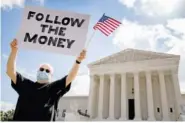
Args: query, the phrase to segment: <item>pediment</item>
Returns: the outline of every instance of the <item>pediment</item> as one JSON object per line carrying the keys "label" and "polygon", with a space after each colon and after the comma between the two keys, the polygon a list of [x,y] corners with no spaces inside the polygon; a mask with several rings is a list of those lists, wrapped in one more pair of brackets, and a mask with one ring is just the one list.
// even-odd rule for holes
{"label": "pediment", "polygon": [[169,58],[178,57],[180,56],[176,55],[164,53],[155,52],[142,50],[134,49],[126,49],[122,51],[109,56],[108,56],[96,61],[89,64],[91,66],[105,64],[112,64],[128,62],[139,61],[149,60],[156,59],[162,59]]}

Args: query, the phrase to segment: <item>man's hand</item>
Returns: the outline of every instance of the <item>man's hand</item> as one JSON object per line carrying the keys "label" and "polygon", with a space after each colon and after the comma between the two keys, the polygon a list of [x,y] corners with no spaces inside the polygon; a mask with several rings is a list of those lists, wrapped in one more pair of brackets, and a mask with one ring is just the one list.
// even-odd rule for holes
{"label": "man's hand", "polygon": [[79,56],[78,55],[77,61],[82,62],[82,60],[84,60],[86,56],[86,50],[85,49],[83,50],[82,51]]}
{"label": "man's hand", "polygon": [[12,52],[13,51],[17,51],[18,49],[18,43],[16,39],[14,39],[10,44]]}
{"label": "man's hand", "polygon": [[6,72],[9,77],[10,77],[14,84],[16,84],[16,69],[15,62],[17,61],[15,61],[17,53],[18,47],[18,43],[16,39],[14,39],[10,44],[11,50],[12,50],[8,59],[7,66],[7,71]]}
{"label": "man's hand", "polygon": [[[80,65],[75,63],[74,64],[72,68],[67,77],[66,83],[66,87],[74,80],[77,75]],[[77,60],[78,62],[82,62],[82,60],[84,60],[86,56],[86,50],[82,50],[82,51],[78,57]]]}

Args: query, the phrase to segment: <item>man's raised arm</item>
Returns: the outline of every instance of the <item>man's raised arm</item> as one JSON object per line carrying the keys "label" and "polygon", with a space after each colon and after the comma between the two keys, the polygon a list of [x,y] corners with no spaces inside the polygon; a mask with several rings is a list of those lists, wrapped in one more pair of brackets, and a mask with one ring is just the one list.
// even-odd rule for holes
{"label": "man's raised arm", "polygon": [[74,80],[78,72],[80,65],[80,64],[85,57],[86,55],[86,50],[83,50],[78,57],[72,68],[67,77],[66,82],[66,87]]}
{"label": "man's raised arm", "polygon": [[7,74],[11,79],[14,83],[15,85],[16,83],[16,65],[15,67],[16,62],[17,61],[15,61],[18,49],[17,46],[17,40],[15,39],[11,42],[10,47],[11,45],[11,52],[8,59],[7,66],[7,71],[6,72]]}

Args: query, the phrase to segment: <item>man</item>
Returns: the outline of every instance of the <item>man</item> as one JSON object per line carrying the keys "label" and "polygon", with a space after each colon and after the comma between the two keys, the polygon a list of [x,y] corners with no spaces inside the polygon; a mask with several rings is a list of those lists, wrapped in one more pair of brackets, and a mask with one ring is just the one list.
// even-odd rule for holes
{"label": "man", "polygon": [[46,121],[55,120],[56,115],[56,111],[59,98],[69,91],[71,84],[71,83],[75,78],[79,69],[79,66],[83,59],[85,58],[86,52],[85,50],[82,51],[77,59],[68,75],[64,77],[63,78],[53,82],[51,82],[53,71],[52,67],[48,64],[42,64],[39,68],[37,72],[37,81],[35,82],[27,78],[23,77],[20,73],[16,71],[16,68],[15,61],[18,50],[17,44],[17,40],[15,38],[11,43],[11,53],[8,60],[7,67],[7,74],[11,79],[11,84],[13,88],[18,94],[19,95],[14,115],[13,120],[18,121]]}

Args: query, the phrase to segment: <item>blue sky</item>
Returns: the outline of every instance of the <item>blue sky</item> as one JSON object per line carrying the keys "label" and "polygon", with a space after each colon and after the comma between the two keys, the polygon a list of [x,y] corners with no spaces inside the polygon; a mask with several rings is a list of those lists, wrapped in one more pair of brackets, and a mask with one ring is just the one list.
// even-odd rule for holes
{"label": "blue sky", "polygon": [[[185,44],[183,40],[185,39],[184,23],[185,23],[183,10],[184,0],[169,0],[173,4],[161,2],[165,0],[158,1],[148,0],[150,2],[142,2],[142,0],[108,0],[104,1],[98,0],[33,0],[29,1],[19,0],[2,0],[1,7],[1,49],[2,55],[1,66],[1,101],[16,105],[18,95],[16,93],[10,86],[10,80],[5,73],[7,60],[10,53],[10,47],[9,45],[13,38],[15,38],[17,32],[21,23],[21,18],[24,6],[27,5],[40,6],[52,9],[78,12],[91,15],[87,38],[91,35],[93,30],[92,27],[100,18],[104,13],[122,22],[123,24],[114,34],[109,37],[104,36],[102,33],[98,32],[95,35],[87,51],[87,57],[80,67],[80,75],[75,81],[72,86],[71,91],[68,95],[87,95],[89,87],[88,69],[86,65],[91,62],[103,57],[127,48],[134,48],[171,53],[181,55],[180,68],[180,74],[179,76],[181,84],[181,91],[185,86],[185,79],[183,71],[185,68],[185,60],[184,56],[185,50]],[[67,74],[75,61],[76,57],[63,55],[62,54],[46,53],[42,51],[36,51],[23,49],[19,49],[17,60],[17,70],[21,72],[24,75],[34,80],[36,71],[39,65],[44,62],[51,64],[54,68],[54,79],[58,79]],[[164,7],[165,10],[161,11]]]}

